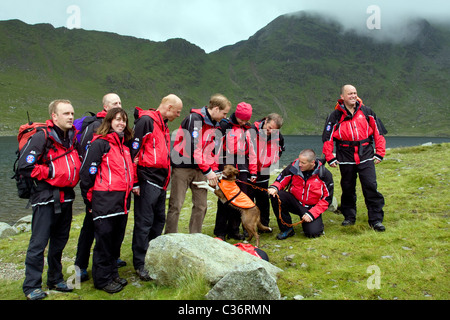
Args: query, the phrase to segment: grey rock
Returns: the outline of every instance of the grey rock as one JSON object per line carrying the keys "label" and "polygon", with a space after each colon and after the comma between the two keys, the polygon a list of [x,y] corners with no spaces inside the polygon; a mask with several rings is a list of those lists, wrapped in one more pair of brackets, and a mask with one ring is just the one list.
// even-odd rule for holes
{"label": "grey rock", "polygon": [[17,233],[16,229],[12,227],[8,224],[3,222],[0,222],[0,238],[7,238],[16,235]]}
{"label": "grey rock", "polygon": [[146,256],[146,260],[145,267],[148,271],[150,275],[158,284],[165,285],[169,285],[175,283],[178,278],[187,272],[203,275],[208,282],[214,285],[230,272],[235,271],[238,267],[254,262],[260,265],[272,278],[276,279],[278,273],[282,271],[280,268],[274,266],[268,262],[243,251],[228,243],[213,238],[203,234],[187,234],[175,233],[163,235],[151,241]]}
{"label": "grey rock", "polygon": [[207,300],[277,300],[281,299],[280,291],[277,286],[276,281],[258,262],[252,262],[247,264],[240,266],[235,270],[230,272],[226,275],[210,290],[206,296]]}

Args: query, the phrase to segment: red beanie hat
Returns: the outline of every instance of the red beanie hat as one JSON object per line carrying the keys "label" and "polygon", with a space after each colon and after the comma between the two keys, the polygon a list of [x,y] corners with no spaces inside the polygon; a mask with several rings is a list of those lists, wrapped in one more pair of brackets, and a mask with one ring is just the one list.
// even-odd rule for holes
{"label": "red beanie hat", "polygon": [[249,121],[252,116],[252,107],[250,104],[243,102],[242,102],[237,105],[237,106],[235,114],[236,117],[245,121]]}

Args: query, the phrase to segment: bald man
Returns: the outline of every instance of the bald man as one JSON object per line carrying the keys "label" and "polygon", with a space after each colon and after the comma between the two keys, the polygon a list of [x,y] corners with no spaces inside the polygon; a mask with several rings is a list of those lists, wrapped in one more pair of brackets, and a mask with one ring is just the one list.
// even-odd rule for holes
{"label": "bald man", "polygon": [[171,122],[180,116],[183,106],[182,100],[173,93],[163,98],[157,110],[153,109],[145,110],[137,107],[135,111],[135,136],[130,148],[132,158],[137,166],[137,182],[133,191],[135,196],[134,207],[134,227],[132,245],[134,267],[139,278],[144,281],[150,281],[150,277],[144,267],[146,254],[149,242],[161,234],[165,224],[165,207],[166,193],[170,178],[170,157],[171,139],[167,122]]}
{"label": "bald man", "polygon": [[[323,133],[323,152],[330,167],[339,167],[341,174],[341,185],[342,189],[341,204],[341,211],[344,216],[343,226],[355,225],[356,217],[356,180],[358,176],[361,183],[369,218],[369,225],[376,231],[386,231],[383,223],[384,213],[383,208],[385,203],[383,195],[378,192],[376,178],[375,165],[381,162],[385,154],[386,140],[383,136],[386,132],[383,125],[371,108],[365,106],[358,96],[356,88],[352,85],[346,85],[341,88],[341,96],[336,105],[335,110],[327,119]],[[336,141],[336,156],[332,153]],[[375,151],[373,145],[375,141]]]}

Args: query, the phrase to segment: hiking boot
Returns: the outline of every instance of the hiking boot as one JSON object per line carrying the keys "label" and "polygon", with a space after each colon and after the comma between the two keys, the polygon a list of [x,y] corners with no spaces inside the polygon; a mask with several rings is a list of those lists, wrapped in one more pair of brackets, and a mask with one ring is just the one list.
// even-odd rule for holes
{"label": "hiking boot", "polygon": [[234,234],[230,234],[228,235],[228,239],[240,240],[244,240],[245,238],[246,237],[242,234],[236,233]]}
{"label": "hiking boot", "polygon": [[84,282],[89,280],[89,276],[87,270],[88,269],[80,269],[78,274],[77,272],[77,276],[81,277],[80,278],[80,282]]}
{"label": "hiking boot", "polygon": [[117,260],[117,267],[119,268],[123,267],[127,265],[127,263],[119,258]]}
{"label": "hiking boot", "polygon": [[384,232],[386,229],[384,225],[380,222],[377,222],[371,226],[375,231],[380,232]]}
{"label": "hiking boot", "polygon": [[26,296],[27,300],[41,300],[45,298],[46,298],[47,295],[42,289],[38,288],[40,289],[36,289]]}
{"label": "hiking boot", "polygon": [[110,283],[101,289],[104,291],[111,294],[117,293],[121,291],[124,287],[120,284],[114,281],[111,281]]}
{"label": "hiking boot", "polygon": [[128,284],[128,281],[127,280],[123,278],[118,277],[112,280],[117,283],[118,283],[124,287]]}
{"label": "hiking boot", "polygon": [[150,281],[152,280],[148,273],[148,271],[143,267],[141,267],[137,269],[136,272],[140,279],[144,281]]}
{"label": "hiking boot", "polygon": [[277,234],[276,238],[279,240],[283,240],[287,238],[295,235],[295,232],[293,228],[291,227],[285,231],[278,234]]}
{"label": "hiking boot", "polygon": [[355,221],[347,220],[347,219],[343,221],[341,225],[344,226],[350,226],[355,224]]}
{"label": "hiking boot", "polygon": [[48,288],[51,290],[55,290],[61,292],[72,292],[73,290],[73,288],[68,287],[65,281],[62,281],[57,284],[54,284],[48,285]]}

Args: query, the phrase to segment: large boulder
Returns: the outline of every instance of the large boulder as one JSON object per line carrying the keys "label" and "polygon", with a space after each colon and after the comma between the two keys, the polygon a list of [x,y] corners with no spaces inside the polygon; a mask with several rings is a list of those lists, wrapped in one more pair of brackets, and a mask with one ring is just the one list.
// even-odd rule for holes
{"label": "large boulder", "polygon": [[152,278],[160,285],[169,285],[175,283],[178,278],[183,275],[183,272],[189,272],[200,273],[213,285],[220,281],[225,276],[239,267],[250,263],[254,263],[266,271],[268,276],[272,277],[276,281],[277,274],[283,270],[274,266],[268,262],[243,251],[228,243],[213,238],[203,234],[187,234],[175,233],[161,236],[151,241],[147,253],[145,266]]}
{"label": "large boulder", "polygon": [[9,224],[2,222],[0,222],[0,238],[7,238],[13,236],[17,234],[17,230],[9,225]]}
{"label": "large boulder", "polygon": [[206,296],[207,300],[279,300],[281,295],[275,279],[258,263],[252,262],[241,266],[226,275],[210,290]]}

